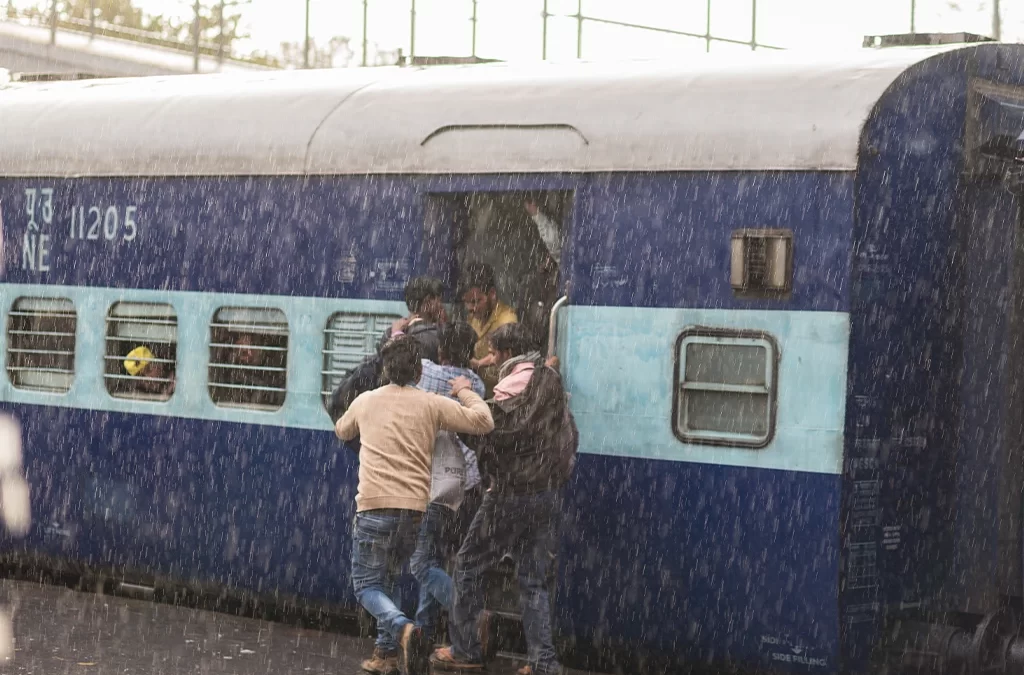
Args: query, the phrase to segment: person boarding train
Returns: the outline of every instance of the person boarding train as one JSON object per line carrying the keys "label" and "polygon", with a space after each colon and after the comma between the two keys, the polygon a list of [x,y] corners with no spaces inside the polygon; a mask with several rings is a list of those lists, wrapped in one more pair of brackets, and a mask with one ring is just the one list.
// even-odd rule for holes
{"label": "person boarding train", "polygon": [[473,391],[469,380],[460,376],[450,381],[451,394],[458,402],[415,388],[422,374],[420,348],[414,338],[398,334],[382,348],[383,374],[388,384],[357,396],[335,426],[337,437],[345,442],[360,437],[356,517],[353,525],[352,580],[357,601],[378,621],[391,639],[383,645],[399,655],[400,668],[410,675],[425,675],[428,644],[422,631],[396,606],[391,596],[398,574],[413,552],[420,524],[429,501],[432,463],[436,434],[442,430],[471,434],[487,434],[494,428],[489,406]]}

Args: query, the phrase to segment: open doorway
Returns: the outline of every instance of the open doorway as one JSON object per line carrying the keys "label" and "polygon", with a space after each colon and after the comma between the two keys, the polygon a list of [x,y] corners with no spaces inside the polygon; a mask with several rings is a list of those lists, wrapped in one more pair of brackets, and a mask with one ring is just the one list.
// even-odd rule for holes
{"label": "open doorway", "polygon": [[[496,290],[500,301],[514,310],[520,323],[529,328],[540,351],[545,351],[550,310],[560,294],[562,250],[573,194],[568,191],[504,191],[438,194],[428,196],[426,250],[430,273],[441,278],[449,289],[455,289],[466,268],[483,263],[493,270]],[[454,314],[465,319],[461,298],[452,296]]]}
{"label": "open doorway", "polygon": [[[424,253],[426,273],[440,279],[451,293],[452,315],[461,321],[468,321],[467,311],[458,292],[460,281],[478,277],[471,270],[481,264],[491,268],[498,301],[514,310],[518,321],[529,329],[537,350],[546,355],[550,310],[563,292],[562,266],[566,259],[562,246],[567,239],[573,195],[572,191],[550,191],[511,190],[432,194],[426,198]],[[521,636],[505,635],[506,624],[511,617],[514,626],[521,612],[515,557],[510,553],[486,577],[487,591],[485,605],[498,619],[497,628],[492,624],[492,642],[519,650],[523,649]],[[497,380],[486,368],[478,371],[489,390]],[[556,565],[550,565],[549,570],[553,576]],[[482,357],[478,344],[476,358]]]}

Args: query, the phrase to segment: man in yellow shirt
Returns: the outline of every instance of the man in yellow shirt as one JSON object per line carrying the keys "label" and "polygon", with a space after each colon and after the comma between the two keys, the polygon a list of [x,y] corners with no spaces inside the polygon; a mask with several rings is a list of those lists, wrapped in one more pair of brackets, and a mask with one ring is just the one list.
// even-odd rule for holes
{"label": "man in yellow shirt", "polygon": [[515,310],[500,301],[497,294],[493,269],[486,264],[475,262],[467,264],[460,280],[459,295],[467,311],[469,323],[477,335],[473,358],[470,363],[471,368],[477,371],[484,383],[489,396],[498,379],[497,369],[489,352],[489,337],[499,326],[519,322]]}

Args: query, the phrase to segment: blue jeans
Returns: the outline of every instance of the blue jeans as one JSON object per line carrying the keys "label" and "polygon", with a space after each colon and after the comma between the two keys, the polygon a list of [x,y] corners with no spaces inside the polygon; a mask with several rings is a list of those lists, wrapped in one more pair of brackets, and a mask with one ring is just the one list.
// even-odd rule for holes
{"label": "blue jeans", "polygon": [[517,561],[523,624],[528,650],[528,661],[535,675],[546,675],[562,672],[551,639],[551,612],[548,583],[548,567],[555,555],[561,510],[561,496],[560,489],[528,495],[501,495],[491,492],[485,493],[480,507],[470,526],[457,558],[451,632],[453,652],[460,660],[481,661],[482,653],[477,628],[478,618],[484,604],[484,573],[510,551]]}
{"label": "blue jeans", "polygon": [[426,636],[433,637],[441,609],[447,609],[451,607],[453,593],[453,582],[444,569],[446,563],[452,554],[452,543],[457,514],[448,507],[431,503],[428,507],[420,529],[416,549],[410,561],[411,571],[419,583],[419,600],[416,615],[416,624],[422,628]]}
{"label": "blue jeans", "polygon": [[428,507],[421,526],[416,549],[410,561],[411,570],[420,585],[416,624],[421,627],[428,638],[434,638],[441,609],[450,610],[453,598],[453,583],[445,569],[450,560],[454,559],[466,532],[480,504],[480,492],[478,488],[466,492],[458,512],[432,502]]}
{"label": "blue jeans", "polygon": [[376,619],[379,630],[376,646],[387,653],[398,652],[398,638],[403,627],[412,621],[399,609],[400,598],[395,597],[395,583],[414,549],[417,535],[423,514],[417,511],[398,509],[377,509],[357,513],[353,528],[352,577],[354,590],[358,602]]}

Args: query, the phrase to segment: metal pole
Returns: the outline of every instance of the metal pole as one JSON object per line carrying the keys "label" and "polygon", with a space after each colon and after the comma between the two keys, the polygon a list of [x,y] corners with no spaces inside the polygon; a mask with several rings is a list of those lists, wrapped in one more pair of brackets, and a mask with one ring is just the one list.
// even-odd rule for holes
{"label": "metal pole", "polygon": [[415,57],[415,46],[416,24],[416,0],[410,0],[410,40],[409,65],[412,65]]}
{"label": "metal pole", "polygon": [[90,27],[89,38],[90,42],[94,39],[96,30],[96,0],[90,0],[90,7],[89,9],[90,13],[89,17],[90,23]]}
{"label": "metal pole", "polygon": [[993,39],[996,41],[1001,41],[1001,23],[1000,0],[993,0],[992,31]]}
{"label": "metal pole", "polygon": [[542,15],[542,59],[546,61],[547,55],[548,31],[548,19],[549,15],[548,8],[548,0],[544,0]]}
{"label": "metal pole", "polygon": [[912,34],[916,33],[916,0],[910,0],[910,33]]}
{"label": "metal pole", "polygon": [[309,28],[310,22],[310,0],[306,0],[305,7],[305,33],[303,59],[303,67],[307,70],[310,66],[310,32]]}
{"label": "metal pole", "polygon": [[221,0],[219,7],[219,34],[217,60],[219,65],[223,64],[226,38],[225,31],[225,18],[226,0]]}
{"label": "metal pole", "polygon": [[200,0],[195,0],[194,7],[194,23],[193,30],[194,34],[193,57],[193,68],[195,73],[200,72],[200,13],[201,9],[200,4]]}
{"label": "metal pole", "polygon": [[367,54],[368,50],[368,0],[363,0],[363,14],[362,37],[362,66],[365,67],[368,65],[368,58]]}
{"label": "metal pole", "polygon": [[753,52],[757,47],[756,37],[757,21],[757,0],[751,0],[752,4],[752,14],[751,37],[751,48]]}
{"label": "metal pole", "polygon": [[477,53],[477,13],[478,7],[477,0],[472,0],[472,16],[471,20],[472,24],[471,52],[471,56],[476,57]]}
{"label": "metal pole", "polygon": [[52,0],[51,9],[51,27],[50,44],[55,46],[58,21],[58,0]]}
{"label": "metal pole", "polygon": [[705,33],[706,47],[706,52],[710,52],[711,48],[711,18],[712,0],[707,0],[706,5],[706,29]]}
{"label": "metal pole", "polygon": [[584,19],[583,12],[583,0],[578,0],[577,19],[577,59],[582,59],[582,45],[583,23]]}

